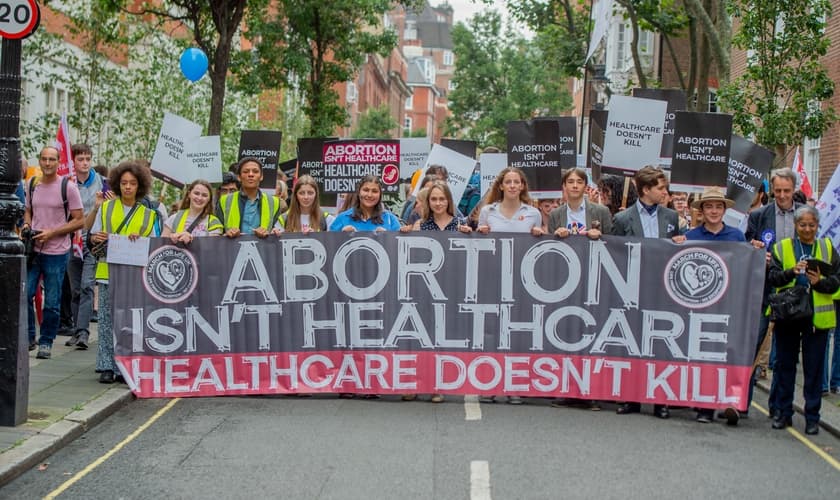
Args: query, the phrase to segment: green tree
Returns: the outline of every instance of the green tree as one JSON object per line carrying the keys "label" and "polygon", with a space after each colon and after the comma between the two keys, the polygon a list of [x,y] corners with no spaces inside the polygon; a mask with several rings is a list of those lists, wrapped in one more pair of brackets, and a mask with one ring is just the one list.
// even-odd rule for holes
{"label": "green tree", "polygon": [[208,135],[220,135],[222,131],[222,118],[225,102],[226,82],[229,71],[234,40],[240,33],[240,27],[246,8],[247,0],[167,0],[157,1],[151,0],[138,6],[135,1],[121,0],[98,0],[100,8],[116,12],[123,12],[146,18],[154,16],[162,28],[168,23],[176,23],[176,28],[182,26],[189,30],[196,45],[203,50],[209,59],[208,72],[211,84],[210,109],[208,124]]}
{"label": "green tree", "polygon": [[335,85],[351,80],[370,54],[387,55],[396,44],[396,35],[391,29],[381,29],[382,15],[392,7],[390,0],[337,0],[325,3],[303,0],[281,0],[270,3],[266,0],[252,0],[246,20],[245,36],[255,46],[251,52],[242,52],[235,57],[235,68],[238,86],[252,93],[258,93],[262,87],[274,88],[282,86],[300,92],[304,100],[303,109],[309,120],[308,136],[327,136],[333,134],[335,128],[347,122],[348,113],[339,103]]}
{"label": "green tree", "polygon": [[783,154],[785,147],[800,144],[805,137],[819,138],[838,117],[828,101],[834,93],[834,85],[820,59],[825,56],[830,43],[825,34],[825,20],[831,10],[830,0],[766,0],[759,2],[731,0],[731,13],[739,22],[739,29],[733,39],[734,45],[748,53],[746,72],[719,90],[718,101],[723,109],[733,114],[734,127],[742,135],[755,137],[756,142]]}
{"label": "green tree", "polygon": [[452,36],[457,64],[453,78],[455,89],[449,93],[449,105],[452,115],[447,121],[447,134],[460,136],[477,141],[480,146],[506,144],[506,125],[507,121],[527,119],[538,116],[555,116],[571,108],[571,100],[563,81],[553,72],[544,55],[537,45],[508,29],[503,34],[500,15],[495,10],[473,16],[468,26],[460,22],[452,29]]}
{"label": "green tree", "polygon": [[395,130],[398,128],[398,124],[391,114],[390,108],[386,103],[378,107],[367,109],[360,118],[356,128],[353,132],[353,138],[393,138]]}

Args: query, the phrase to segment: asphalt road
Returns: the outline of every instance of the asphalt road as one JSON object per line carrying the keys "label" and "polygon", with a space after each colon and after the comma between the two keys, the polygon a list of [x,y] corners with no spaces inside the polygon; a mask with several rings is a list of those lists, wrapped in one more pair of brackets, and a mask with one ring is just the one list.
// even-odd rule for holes
{"label": "asphalt road", "polygon": [[[179,400],[133,440],[97,465],[96,461],[160,411],[169,400],[143,400],[134,402],[50,458],[45,470],[31,470],[0,490],[0,498],[41,498],[63,486],[59,499],[219,498],[386,499],[657,498],[835,499],[840,491],[840,471],[788,432],[771,430],[770,421],[756,410],[735,429],[720,422],[704,425],[696,423],[690,410],[676,410],[669,421],[661,421],[648,414],[617,416],[609,404],[600,413],[581,409],[554,409],[544,400],[530,400],[520,407],[501,403],[480,405],[480,420],[474,404],[465,405],[462,398],[450,397],[445,403],[403,402],[394,397],[381,400],[341,400],[333,398],[254,397]],[[824,431],[812,441],[836,460],[840,457],[840,441]],[[65,485],[86,467],[90,469],[76,483]],[[799,416],[795,422],[800,433],[804,424]]]}

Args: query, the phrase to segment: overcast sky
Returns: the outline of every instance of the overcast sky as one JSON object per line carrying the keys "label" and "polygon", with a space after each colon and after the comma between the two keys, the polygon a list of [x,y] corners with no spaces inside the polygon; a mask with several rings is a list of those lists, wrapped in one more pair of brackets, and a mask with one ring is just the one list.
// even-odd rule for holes
{"label": "overcast sky", "polygon": [[[461,21],[465,22],[476,13],[488,9],[493,9],[498,11],[505,17],[506,12],[504,0],[496,0],[490,5],[486,5],[482,0],[448,0],[449,4],[453,7],[454,13],[454,18],[455,22]],[[444,0],[429,0],[429,3],[434,6],[440,5]]]}

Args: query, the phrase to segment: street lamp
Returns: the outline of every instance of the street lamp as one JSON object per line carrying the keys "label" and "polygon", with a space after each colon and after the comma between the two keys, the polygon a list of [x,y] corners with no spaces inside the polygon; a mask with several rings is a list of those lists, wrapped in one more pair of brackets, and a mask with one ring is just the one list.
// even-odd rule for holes
{"label": "street lamp", "polygon": [[603,110],[611,95],[610,80],[606,75],[605,69],[605,65],[601,64],[593,66],[594,74],[591,81],[593,89],[595,93],[595,98],[593,108],[597,110]]}

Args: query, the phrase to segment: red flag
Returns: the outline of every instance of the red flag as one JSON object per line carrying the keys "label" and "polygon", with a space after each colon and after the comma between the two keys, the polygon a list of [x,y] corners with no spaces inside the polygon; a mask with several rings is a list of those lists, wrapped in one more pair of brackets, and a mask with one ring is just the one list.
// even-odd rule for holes
{"label": "red flag", "polygon": [[813,197],[813,191],[802,161],[800,154],[799,147],[797,147],[793,161],[792,168],[799,178],[799,182],[800,190],[804,193],[806,197],[811,198]]}
{"label": "red flag", "polygon": [[71,145],[68,124],[64,113],[61,118],[56,138],[55,145],[59,152],[59,167],[56,173],[60,176],[70,176],[75,179],[75,171],[71,151]]}

